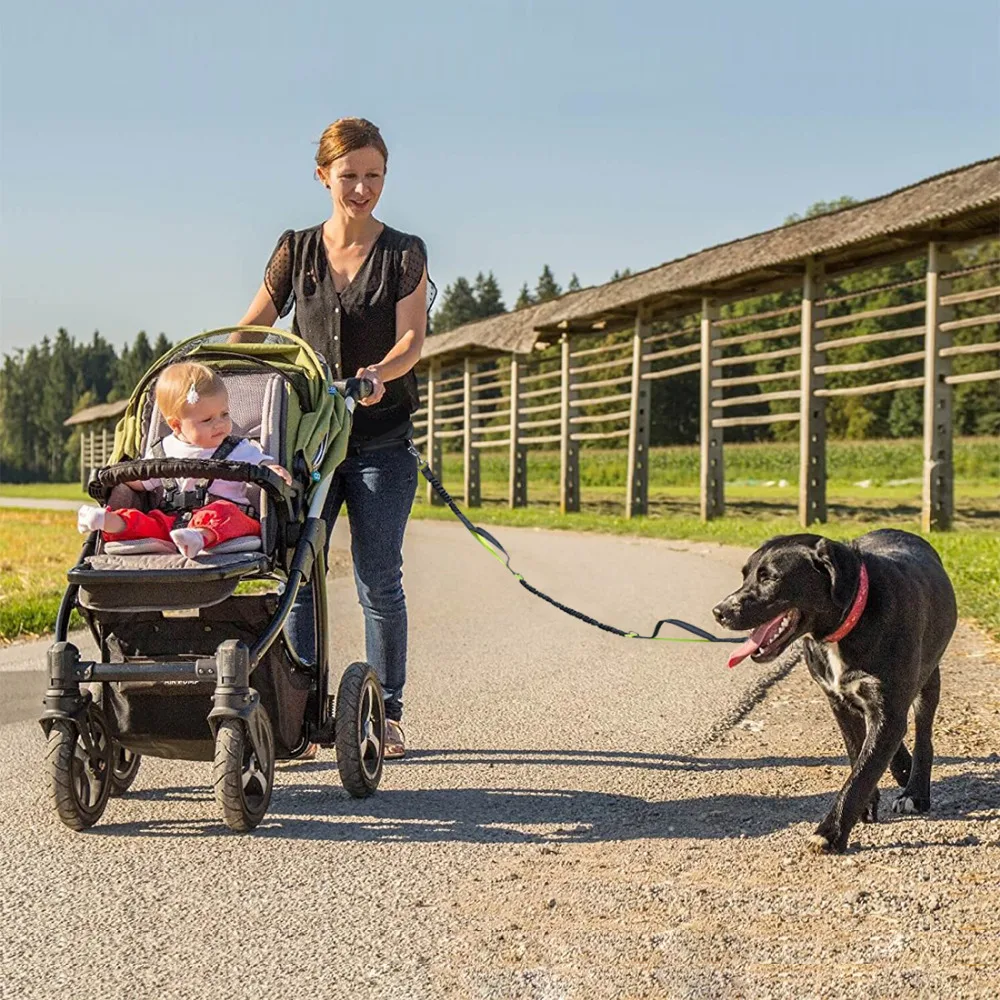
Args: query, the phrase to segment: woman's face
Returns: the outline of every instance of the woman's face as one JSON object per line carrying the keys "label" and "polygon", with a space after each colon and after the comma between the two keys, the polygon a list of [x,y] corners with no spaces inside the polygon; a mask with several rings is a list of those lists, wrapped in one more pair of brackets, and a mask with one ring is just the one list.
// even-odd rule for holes
{"label": "woman's face", "polygon": [[318,167],[317,174],[330,191],[334,209],[349,218],[357,219],[369,216],[378,202],[384,185],[385,163],[381,153],[373,147],[366,147],[347,154],[333,161],[328,168]]}

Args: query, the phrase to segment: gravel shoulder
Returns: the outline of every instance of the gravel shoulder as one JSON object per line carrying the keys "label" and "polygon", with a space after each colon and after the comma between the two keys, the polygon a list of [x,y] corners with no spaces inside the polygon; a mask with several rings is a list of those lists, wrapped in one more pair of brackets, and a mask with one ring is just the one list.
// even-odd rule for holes
{"label": "gravel shoulder", "polygon": [[547,842],[475,872],[449,890],[457,933],[449,966],[463,970],[441,979],[442,996],[553,998],[817,998],[995,998],[1000,974],[1000,927],[996,919],[1000,871],[1000,649],[972,628],[961,624],[947,656],[935,735],[934,810],[928,817],[897,817],[891,813],[892,785],[883,781],[882,822],[856,827],[847,855],[821,858],[806,852],[805,839],[824,814],[846,774],[846,756],[826,700],[801,663],[792,667],[736,726],[695,757],[674,759],[638,754],[637,764],[668,778],[628,830],[609,840],[592,827],[584,844],[574,826],[554,831]]}

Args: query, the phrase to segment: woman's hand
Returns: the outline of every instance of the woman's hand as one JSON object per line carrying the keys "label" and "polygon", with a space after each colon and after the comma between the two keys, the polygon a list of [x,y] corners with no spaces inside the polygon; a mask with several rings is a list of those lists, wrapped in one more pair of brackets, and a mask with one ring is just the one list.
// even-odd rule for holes
{"label": "woman's hand", "polygon": [[292,484],[292,478],[289,472],[282,465],[265,463],[265,467],[270,469],[278,475],[287,484],[291,486]]}
{"label": "woman's hand", "polygon": [[361,405],[366,406],[371,406],[377,404],[383,397],[385,390],[385,386],[380,374],[374,366],[358,369],[356,377],[367,379],[372,383],[372,393],[367,398],[360,400]]}

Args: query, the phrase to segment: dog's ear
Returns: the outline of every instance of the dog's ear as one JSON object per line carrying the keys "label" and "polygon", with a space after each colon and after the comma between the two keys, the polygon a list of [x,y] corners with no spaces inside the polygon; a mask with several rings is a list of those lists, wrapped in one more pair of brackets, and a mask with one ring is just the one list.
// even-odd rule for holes
{"label": "dog's ear", "polygon": [[850,599],[853,588],[852,570],[854,563],[850,549],[846,546],[824,537],[820,538],[814,550],[814,561],[818,568],[829,577],[831,594],[835,602],[840,603]]}

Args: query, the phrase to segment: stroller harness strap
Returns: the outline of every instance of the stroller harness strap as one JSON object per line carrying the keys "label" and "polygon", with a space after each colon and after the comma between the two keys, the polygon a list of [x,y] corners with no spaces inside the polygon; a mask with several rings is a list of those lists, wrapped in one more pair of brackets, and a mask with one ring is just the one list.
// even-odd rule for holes
{"label": "stroller harness strap", "polygon": [[[565,605],[534,587],[510,565],[510,556],[500,542],[492,535],[469,520],[448,493],[426,461],[411,442],[408,450],[416,458],[419,469],[432,488],[479,543],[504,566],[527,591],[563,612],[589,625],[623,638],[654,640],[672,642],[705,642],[742,643],[744,639],[715,636],[697,626],[678,619],[668,618],[659,620],[650,635],[641,635],[634,631],[621,629],[602,622]],[[659,635],[660,631],[665,625],[671,625],[691,633],[694,638]]]}
{"label": "stroller harness strap", "polygon": [[[182,491],[178,480],[173,478],[161,479],[162,496],[158,496],[156,506],[167,513],[176,513],[188,518],[194,510],[205,506],[213,479],[196,480],[194,490]],[[240,438],[229,434],[211,455],[210,460],[224,461],[240,443]],[[154,458],[162,459],[167,457],[163,445],[163,437],[153,444],[151,451]],[[244,508],[251,508],[249,504],[236,504]]]}

